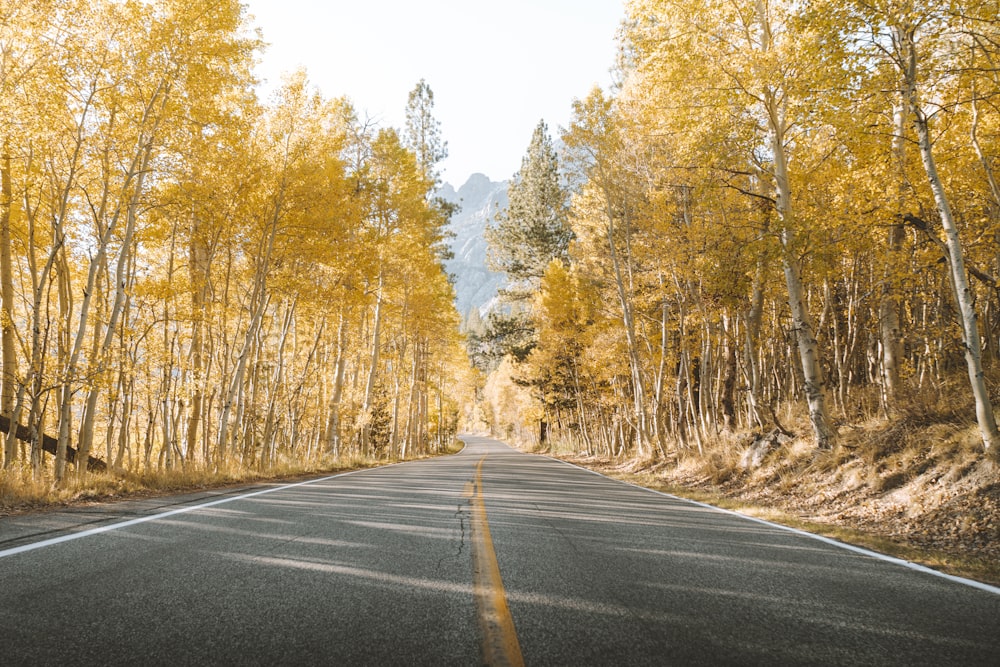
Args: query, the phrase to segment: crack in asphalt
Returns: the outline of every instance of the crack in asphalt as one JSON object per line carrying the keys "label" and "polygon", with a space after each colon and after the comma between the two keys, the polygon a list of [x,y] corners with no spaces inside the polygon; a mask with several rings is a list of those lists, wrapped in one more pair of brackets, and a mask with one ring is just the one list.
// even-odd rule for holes
{"label": "crack in asphalt", "polygon": [[445,560],[452,558],[457,561],[461,560],[465,545],[466,539],[466,532],[465,511],[468,501],[463,501],[458,504],[454,516],[459,519],[460,529],[460,540],[457,551],[452,557],[445,556],[438,560],[437,567],[438,572],[442,570]]}
{"label": "crack in asphalt", "polygon": [[538,503],[533,502],[532,504],[541,519],[557,534],[569,545],[574,552],[579,555],[583,553],[578,547],[576,541],[573,539],[557,524],[549,517],[544,513]]}

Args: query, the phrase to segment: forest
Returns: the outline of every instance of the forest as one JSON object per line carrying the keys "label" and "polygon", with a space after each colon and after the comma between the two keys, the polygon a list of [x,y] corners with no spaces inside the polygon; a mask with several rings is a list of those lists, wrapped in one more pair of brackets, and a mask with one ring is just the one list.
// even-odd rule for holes
{"label": "forest", "polygon": [[460,412],[455,391],[469,379],[449,280],[442,268],[450,207],[436,198],[437,164],[447,152],[433,110],[433,91],[421,80],[410,94],[404,129],[381,127],[358,114],[348,99],[327,99],[310,85],[304,72],[291,73],[267,101],[257,94],[254,65],[263,41],[236,0],[5,0],[0,5],[0,290],[2,294],[2,376],[0,400],[4,479],[65,485],[96,471],[282,470],[348,457],[397,458],[436,451],[451,442]]}
{"label": "forest", "polygon": [[767,431],[806,439],[815,453],[858,446],[858,431],[871,435],[877,449],[892,450],[900,436],[937,423],[969,429],[978,461],[997,460],[1000,443],[995,414],[1000,378],[1000,7],[990,0],[810,0],[629,0],[619,38],[618,86],[608,92],[597,88],[574,102],[572,122],[553,139],[545,122],[538,126],[510,192],[511,207],[490,232],[492,264],[507,274],[506,307],[473,336],[470,347],[476,365],[491,371],[480,416],[502,434],[523,442],[614,458],[675,459],[679,453],[705,454],[711,443],[733,449]]}
{"label": "forest", "polygon": [[438,198],[439,165],[447,154],[430,87],[421,79],[410,92],[404,128],[384,127],[359,113],[348,98],[325,98],[302,71],[290,73],[273,95],[261,100],[253,67],[264,41],[236,0],[3,0],[0,4],[0,436],[3,440],[3,481],[64,485],[94,472],[281,471],[351,459],[395,459],[445,450],[461,428],[487,428],[514,442],[621,459],[660,460],[738,451],[765,432],[799,440],[818,453],[858,446],[859,431],[890,452],[902,437],[939,423],[968,431],[978,462],[997,460],[1000,440],[994,409],[1000,384],[1000,5],[990,0],[628,0],[612,88],[593,90],[573,102],[571,123],[554,131],[540,122],[489,237],[492,267],[508,277],[500,307],[463,336],[444,262],[451,205]]}

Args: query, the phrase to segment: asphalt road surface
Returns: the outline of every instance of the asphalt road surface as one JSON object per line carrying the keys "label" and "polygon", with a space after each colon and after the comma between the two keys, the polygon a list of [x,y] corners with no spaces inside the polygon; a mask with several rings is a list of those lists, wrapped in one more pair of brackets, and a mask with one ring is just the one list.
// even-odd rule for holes
{"label": "asphalt road surface", "polygon": [[766,524],[620,483],[551,459],[518,453],[491,439],[468,436],[466,449],[457,455],[341,475],[289,486],[275,485],[2,518],[0,522],[0,665],[280,665],[472,665],[483,664],[572,665],[801,664],[1000,665],[1000,590],[978,587]]}

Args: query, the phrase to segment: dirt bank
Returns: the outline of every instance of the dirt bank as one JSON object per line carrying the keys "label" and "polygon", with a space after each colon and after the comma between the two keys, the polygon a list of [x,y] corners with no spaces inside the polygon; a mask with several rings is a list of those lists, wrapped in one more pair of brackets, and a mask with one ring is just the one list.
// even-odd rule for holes
{"label": "dirt bank", "polygon": [[665,460],[648,461],[620,460],[556,452],[558,457],[630,482],[805,529],[970,578],[1000,585],[1000,467],[984,458],[974,429],[943,425],[901,427],[898,423],[891,431],[871,425],[842,430],[841,444],[834,451],[817,451],[805,437],[778,440],[760,448],[761,433],[720,439],[700,452],[671,452]]}

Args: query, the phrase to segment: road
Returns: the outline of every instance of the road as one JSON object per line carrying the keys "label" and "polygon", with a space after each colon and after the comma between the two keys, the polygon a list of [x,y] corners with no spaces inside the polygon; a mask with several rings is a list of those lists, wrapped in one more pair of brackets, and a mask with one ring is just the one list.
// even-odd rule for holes
{"label": "road", "polygon": [[303,483],[130,502],[0,519],[0,665],[202,665],[206,664],[419,665],[525,664],[529,665],[844,664],[1000,665],[1000,590],[967,585],[763,523],[630,486],[548,458],[519,453],[492,439],[468,436],[466,449],[457,455],[346,474]]}

